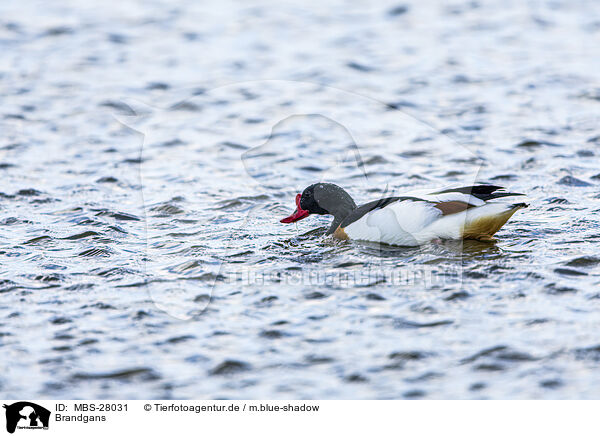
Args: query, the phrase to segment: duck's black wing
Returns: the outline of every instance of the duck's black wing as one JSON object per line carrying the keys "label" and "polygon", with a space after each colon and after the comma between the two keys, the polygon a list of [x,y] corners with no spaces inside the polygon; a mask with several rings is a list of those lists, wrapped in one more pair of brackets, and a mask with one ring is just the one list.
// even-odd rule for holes
{"label": "duck's black wing", "polygon": [[503,187],[494,185],[480,184],[482,185],[477,185],[448,189],[432,193],[433,194],[443,194],[455,192],[470,195],[484,201],[487,201],[493,199],[511,196],[515,196],[526,195],[521,193],[499,192],[506,189]]}

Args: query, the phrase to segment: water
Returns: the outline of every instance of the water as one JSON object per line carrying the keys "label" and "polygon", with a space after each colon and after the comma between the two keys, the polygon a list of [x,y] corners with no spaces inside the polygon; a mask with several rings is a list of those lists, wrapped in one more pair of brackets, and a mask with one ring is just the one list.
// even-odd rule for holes
{"label": "water", "polygon": [[[0,351],[4,357],[0,393],[7,398],[598,398],[600,391],[600,272],[599,65],[600,5],[592,1],[506,2],[381,2],[367,7],[359,2],[252,3],[198,2],[126,1],[108,5],[25,1],[0,4],[0,174]],[[528,194],[529,209],[519,211],[498,234],[497,244],[445,242],[411,249],[324,239],[329,219],[316,216],[286,227],[278,221],[293,210],[295,194],[318,179],[332,181],[347,189],[358,203],[416,188],[483,181]]]}

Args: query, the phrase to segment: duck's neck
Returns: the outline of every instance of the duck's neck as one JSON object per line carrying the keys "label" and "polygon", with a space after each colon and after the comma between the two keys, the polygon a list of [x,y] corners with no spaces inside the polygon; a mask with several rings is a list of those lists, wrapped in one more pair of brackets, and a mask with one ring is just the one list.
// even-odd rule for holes
{"label": "duck's neck", "polygon": [[330,214],[334,216],[334,218],[326,234],[333,234],[340,225],[344,218],[346,218],[351,212],[357,208],[357,207],[350,195],[343,191],[343,195],[339,196],[335,205],[329,208]]}

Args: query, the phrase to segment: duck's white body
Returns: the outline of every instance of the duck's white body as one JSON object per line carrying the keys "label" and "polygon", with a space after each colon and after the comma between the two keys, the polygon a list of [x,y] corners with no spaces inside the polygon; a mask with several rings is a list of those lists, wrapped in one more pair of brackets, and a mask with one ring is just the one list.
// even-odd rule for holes
{"label": "duck's white body", "polygon": [[[469,239],[489,240],[517,210],[527,206],[523,203],[515,204],[488,202],[471,195],[455,192],[439,194],[424,194],[410,193],[410,197],[416,197],[422,201],[408,199],[394,202],[382,208],[372,210],[359,219],[335,232],[336,237],[384,243],[392,245],[413,246],[420,245],[436,239]],[[436,205],[450,202],[461,202],[472,206],[463,211],[445,215]]]}

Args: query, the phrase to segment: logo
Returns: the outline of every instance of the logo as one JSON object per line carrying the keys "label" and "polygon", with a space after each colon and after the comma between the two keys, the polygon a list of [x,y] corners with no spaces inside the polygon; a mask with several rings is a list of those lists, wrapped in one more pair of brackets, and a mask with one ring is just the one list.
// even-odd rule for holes
{"label": "logo", "polygon": [[16,429],[48,429],[49,421],[51,412],[43,407],[31,402],[22,401],[7,405],[2,406],[6,409],[6,428],[9,433],[14,433]]}

